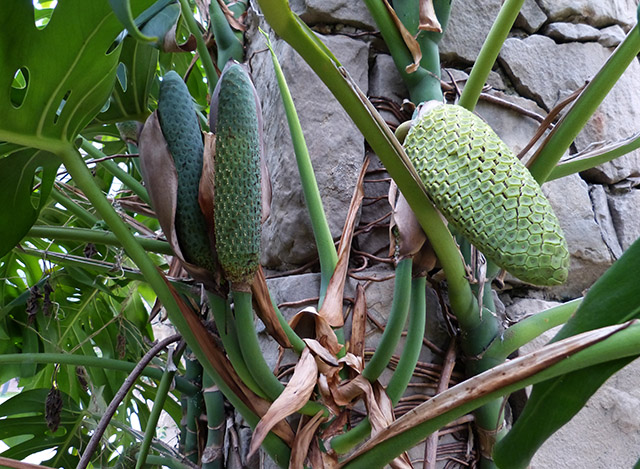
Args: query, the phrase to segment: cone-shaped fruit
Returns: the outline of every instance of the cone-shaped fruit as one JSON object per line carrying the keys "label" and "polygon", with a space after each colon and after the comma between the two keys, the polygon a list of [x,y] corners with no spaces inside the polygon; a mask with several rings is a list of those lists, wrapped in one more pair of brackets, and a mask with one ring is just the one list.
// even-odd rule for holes
{"label": "cone-shaped fruit", "polygon": [[474,114],[457,105],[447,105],[433,101],[423,105],[404,142],[404,147],[433,202],[453,226],[491,260],[525,282],[540,285],[555,285],[563,283],[567,279],[569,258],[567,246],[557,219],[548,201],[527,169],[512,153],[487,124]]}

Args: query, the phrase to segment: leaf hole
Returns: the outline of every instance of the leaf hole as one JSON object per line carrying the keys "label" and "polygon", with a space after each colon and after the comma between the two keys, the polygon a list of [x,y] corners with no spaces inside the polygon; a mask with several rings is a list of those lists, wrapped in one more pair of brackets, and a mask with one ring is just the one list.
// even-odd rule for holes
{"label": "leaf hole", "polygon": [[33,0],[34,12],[34,22],[36,27],[40,30],[44,29],[49,23],[56,7],[58,3],[58,0]]}
{"label": "leaf hole", "polygon": [[39,210],[41,195],[41,183],[43,176],[43,167],[38,167],[35,171],[33,175],[32,182],[32,187],[30,197],[30,202],[32,206],[35,210]]}
{"label": "leaf hole", "polygon": [[117,80],[122,88],[123,92],[126,92],[128,83],[127,78],[127,68],[125,64],[121,62],[118,65],[116,72]]}
{"label": "leaf hole", "polygon": [[25,100],[29,85],[29,70],[25,67],[20,67],[15,73],[13,79],[10,92],[10,100],[13,107],[17,109],[21,107]]}
{"label": "leaf hole", "polygon": [[57,123],[62,112],[68,100],[72,90],[68,90],[60,102],[57,110],[54,117],[53,122],[55,124]]}

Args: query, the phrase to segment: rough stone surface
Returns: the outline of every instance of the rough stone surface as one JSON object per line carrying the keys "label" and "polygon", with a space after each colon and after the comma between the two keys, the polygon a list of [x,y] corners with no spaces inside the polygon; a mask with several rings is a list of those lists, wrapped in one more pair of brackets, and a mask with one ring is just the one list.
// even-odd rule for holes
{"label": "rough stone surface", "polygon": [[546,35],[560,42],[568,42],[572,41],[577,42],[581,42],[594,41],[598,39],[600,35],[600,31],[596,28],[585,24],[579,24],[560,22],[549,24],[544,31]]}
{"label": "rough stone surface", "polygon": [[550,289],[550,295],[574,298],[581,295],[582,291],[591,286],[612,263],[614,259],[603,239],[600,227],[596,220],[588,190],[587,184],[577,175],[573,175],[549,182],[542,186],[544,192],[554,209],[565,235],[571,256],[571,260],[567,284]]}
{"label": "rough stone surface", "polygon": [[[476,111],[491,127],[497,134],[509,147],[517,155],[528,143],[535,133],[539,125],[538,121],[519,112],[502,105],[494,103],[486,99],[481,99],[476,107]],[[499,92],[491,92],[492,96],[539,115],[544,116],[545,112],[533,101],[528,99]]]}
{"label": "rough stone surface", "polygon": [[619,45],[624,39],[626,34],[622,28],[618,25],[614,25],[606,28],[603,28],[600,32],[600,37],[598,38],[598,42],[605,47],[615,47]]}
{"label": "rough stone surface", "polygon": [[634,189],[626,193],[609,195],[609,205],[615,226],[619,243],[624,251],[635,241],[640,238],[640,217],[637,215],[640,214],[640,190]]}
{"label": "rough stone surface", "polygon": [[[506,41],[500,55],[501,61],[518,91],[523,95],[531,98],[547,109],[551,109],[557,102],[592,78],[609,57],[611,51],[597,43],[575,43],[557,44],[549,38],[539,35],[534,35],[522,40],[513,38]],[[615,141],[628,137],[637,131],[635,124],[638,120],[640,104],[640,91],[635,84],[640,80],[640,63],[633,61],[576,139],[575,145],[578,151],[584,149],[592,142]],[[640,161],[640,152],[635,151],[630,154],[595,168],[585,173],[586,178],[592,182],[612,184],[630,176],[639,175]]]}
{"label": "rough stone surface", "polygon": [[551,21],[566,21],[583,22],[598,27],[608,26],[615,23],[628,27],[636,23],[636,12],[637,4],[632,0],[538,0],[538,4],[546,13]]}
{"label": "rough stone surface", "polygon": [[589,189],[589,194],[591,198],[595,216],[596,223],[599,225],[604,242],[615,259],[619,258],[622,254],[622,250],[616,230],[614,226],[605,189],[600,185],[592,185]]}
{"label": "rough stone surface", "polygon": [[[346,113],[328,90],[296,52],[283,41],[276,39],[274,45],[294,100],[309,150],[332,235],[339,238],[364,154],[364,140]],[[275,80],[270,56],[266,53],[256,54],[253,61],[254,81],[262,101],[265,126],[265,149],[273,187],[273,197],[270,216],[263,226],[263,265],[283,268],[306,263],[316,255],[309,217],[306,211],[298,170],[281,99]],[[343,36],[325,36],[320,37],[348,69],[351,75],[366,94],[368,85],[368,48],[365,43]],[[249,50],[259,50],[265,46],[255,35],[256,41]]]}
{"label": "rough stone surface", "polygon": [[542,25],[547,21],[547,17],[543,10],[538,5],[535,0],[525,0],[515,23],[515,27],[521,28],[528,33],[531,34],[539,30]]}
{"label": "rough stone surface", "polygon": [[299,15],[303,20],[309,24],[328,23],[338,23],[350,25],[370,30],[375,28],[375,22],[369,13],[367,8],[361,3],[347,0],[291,0],[290,5],[293,11]]}
{"label": "rough stone surface", "polygon": [[[408,98],[409,93],[399,73],[391,56],[386,54],[377,54],[373,60],[369,76],[369,96],[374,97],[384,97],[389,99],[398,105],[402,105],[403,101]],[[384,110],[379,113],[387,121],[395,124],[399,123],[392,113]]]}
{"label": "rough stone surface", "polygon": [[471,63],[475,61],[488,32],[498,14],[501,4],[500,0],[471,0],[463,2],[453,2],[449,23],[440,44],[440,52],[443,63],[460,60],[464,62]]}

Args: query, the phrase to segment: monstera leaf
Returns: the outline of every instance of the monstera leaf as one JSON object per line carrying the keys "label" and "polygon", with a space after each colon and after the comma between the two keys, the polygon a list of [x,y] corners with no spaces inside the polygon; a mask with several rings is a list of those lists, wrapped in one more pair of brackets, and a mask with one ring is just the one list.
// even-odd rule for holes
{"label": "monstera leaf", "polygon": [[[123,28],[112,11],[107,0],[61,0],[45,28],[39,29],[36,25],[32,2],[22,0],[5,2],[0,10],[0,64],[0,113],[0,140],[12,145],[37,148],[39,153],[31,150],[15,151],[0,160],[0,201],[3,207],[0,223],[0,257],[22,238],[33,224],[49,195],[59,162],[53,154],[68,147],[81,129],[96,116],[109,97],[113,86],[121,48],[114,41]],[[135,3],[137,14],[153,0],[143,0]]]}
{"label": "monstera leaf", "polygon": [[[55,152],[73,140],[81,128],[95,116],[107,100],[113,87],[120,51],[114,41],[123,28],[111,9],[107,0],[60,0],[48,24],[42,29],[37,28],[34,21],[34,8],[31,2],[22,0],[5,3],[0,11],[0,61],[3,65],[0,75],[0,89],[12,91],[0,94],[0,112],[3,117],[0,127],[0,140],[36,147]],[[143,0],[135,4],[138,13],[153,1]]]}
{"label": "monstera leaf", "polygon": [[[2,452],[2,456],[19,460],[43,450],[56,449],[56,453],[46,464],[52,467],[76,467],[78,460],[77,451],[68,451],[72,448],[79,450],[86,444],[83,440],[80,428],[83,417],[83,413],[76,403],[68,396],[61,393],[61,408],[59,414],[59,426],[53,433],[47,426],[45,410],[45,404],[49,389],[35,389],[28,391],[23,391],[0,405],[0,441],[6,441],[9,448]],[[15,437],[20,434],[20,438]]]}

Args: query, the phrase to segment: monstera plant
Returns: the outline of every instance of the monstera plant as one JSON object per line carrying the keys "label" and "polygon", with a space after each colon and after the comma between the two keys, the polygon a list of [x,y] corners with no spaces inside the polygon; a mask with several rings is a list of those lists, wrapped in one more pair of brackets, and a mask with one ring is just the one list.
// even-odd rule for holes
{"label": "monstera plant", "polygon": [[[505,0],[456,105],[443,102],[438,46],[450,14],[450,0],[364,1],[361,7],[369,10],[409,92],[414,115],[393,132],[332,52],[283,0],[236,1],[220,0],[99,0],[11,1],[0,9],[0,202],[0,384],[16,378],[20,390],[0,404],[0,465],[7,467],[242,467],[248,455],[238,453],[237,415],[253,429],[249,457],[261,447],[280,467],[412,467],[406,451],[427,439],[427,461],[434,467],[439,429],[469,414],[477,438],[474,463],[482,467],[525,468],[542,443],[576,414],[604,381],[640,354],[640,300],[636,292],[640,244],[635,242],[583,297],[529,317],[505,329],[497,314],[492,294],[506,271],[528,283],[554,286],[567,280],[569,250],[554,213],[539,185],[611,160],[640,146],[638,139],[568,162],[559,161],[609,90],[640,51],[640,33],[635,26],[524,163],[473,113],[479,94],[524,1]],[[314,103],[294,103],[270,39],[277,36],[290,44],[309,65],[349,115],[394,182],[391,262],[395,265],[393,300],[374,354],[365,355],[366,293],[360,285],[348,311],[343,308],[347,272],[369,158],[365,159],[357,185],[343,189],[353,195],[338,248],[331,234],[296,109]],[[267,32],[259,38],[269,50],[286,114],[318,254],[321,283],[316,304],[287,321],[273,300],[260,261],[261,223],[268,217],[271,192],[264,154],[262,105],[245,61],[243,42],[248,8],[257,8]],[[447,388],[455,360],[440,362],[438,392],[396,419],[394,411],[417,369],[425,331],[427,278],[440,284],[452,327],[452,347],[465,370],[457,385]],[[288,374],[276,375],[262,354],[254,312],[274,342],[294,358]],[[506,425],[504,398],[528,385],[534,385],[522,413]],[[509,359],[520,347],[557,325],[564,325],[549,344],[533,353]],[[159,423],[164,414],[178,430],[178,441],[166,438]],[[150,323],[159,315],[172,331],[162,336]],[[393,354],[406,328],[401,356],[394,363]],[[393,364],[391,378],[380,377]]]}

